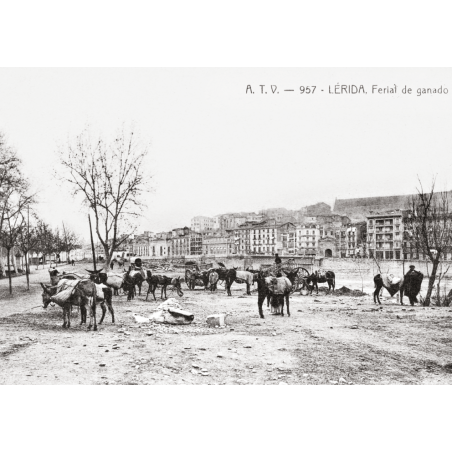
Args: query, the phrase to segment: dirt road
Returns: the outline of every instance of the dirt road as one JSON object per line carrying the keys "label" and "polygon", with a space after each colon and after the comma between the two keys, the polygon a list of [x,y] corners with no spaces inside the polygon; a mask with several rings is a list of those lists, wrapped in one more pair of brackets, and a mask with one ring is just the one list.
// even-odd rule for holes
{"label": "dirt road", "polygon": [[[128,303],[125,296],[113,297],[116,321],[113,325],[109,313],[96,333],[78,325],[80,318],[74,310],[71,330],[62,329],[62,310],[58,307],[41,308],[41,282],[49,283],[47,268],[31,275],[31,291],[26,292],[24,277],[13,280],[15,293],[11,299],[7,292],[7,280],[0,280],[0,384],[332,384],[448,384],[452,381],[452,354],[451,347],[452,309],[403,306],[395,304],[394,299],[382,299],[383,309],[376,308],[370,296],[358,297],[323,295],[309,297],[296,294],[290,300],[291,316],[274,316],[264,310],[265,319],[260,319],[257,310],[257,295],[244,296],[244,286],[233,284],[233,297],[227,297],[223,287],[214,294],[201,290],[189,291],[184,284],[184,298],[176,297],[185,309],[194,313],[195,319],[191,325],[136,324],[132,314],[146,316],[153,312],[161,301],[144,301],[144,294]],[[230,324],[225,328],[211,328],[204,321],[209,314],[230,312]],[[353,285],[348,281],[350,289],[361,289],[361,281]],[[67,271],[73,268],[60,267]]]}

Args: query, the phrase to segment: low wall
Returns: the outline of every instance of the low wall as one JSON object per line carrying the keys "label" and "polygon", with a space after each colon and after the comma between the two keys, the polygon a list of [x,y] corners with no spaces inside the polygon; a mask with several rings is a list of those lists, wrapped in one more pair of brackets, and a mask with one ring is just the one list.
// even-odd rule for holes
{"label": "low wall", "polygon": [[[337,278],[351,278],[363,276],[371,278],[381,272],[373,259],[324,258],[319,260],[318,268],[334,271]],[[421,271],[426,278],[432,268],[432,264],[428,261],[424,260],[412,260],[408,261],[396,260],[386,260],[378,262],[382,273],[387,272],[396,276],[401,276],[409,271],[409,266],[414,265],[416,270]],[[445,276],[452,279],[452,273]]]}
{"label": "low wall", "polygon": [[[184,262],[192,261],[201,264],[210,264],[223,263],[227,268],[238,267],[241,271],[250,266],[253,269],[259,269],[261,265],[272,265],[276,262],[274,256],[264,256],[260,255],[254,256],[248,256],[240,257],[235,255],[221,256],[203,255],[205,256],[185,256],[185,259],[181,258],[141,257],[143,262],[147,263],[160,265],[166,263],[173,263],[181,264]],[[294,264],[305,268],[311,272],[319,266],[319,261],[309,257],[303,257],[299,256],[297,257],[290,258]],[[282,256],[281,259],[283,264],[289,260],[289,257]]]}
{"label": "low wall", "polygon": [[[257,271],[262,265],[266,266],[275,264],[275,260],[274,256],[246,256],[242,258],[234,257],[219,258],[221,257],[209,258],[205,258],[205,263],[214,262],[221,262],[227,267],[238,267],[241,271],[249,267]],[[305,267],[308,271],[312,271],[315,266],[314,258],[298,257],[293,258],[290,258],[293,263],[298,266]],[[281,257],[283,265],[289,258]]]}

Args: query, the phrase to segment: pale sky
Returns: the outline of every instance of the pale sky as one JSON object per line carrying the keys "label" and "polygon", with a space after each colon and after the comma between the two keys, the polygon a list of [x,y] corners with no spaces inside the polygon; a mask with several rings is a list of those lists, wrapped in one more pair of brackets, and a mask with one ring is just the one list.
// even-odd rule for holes
{"label": "pale sky", "polygon": [[[452,69],[153,69],[0,69],[0,128],[23,159],[26,172],[40,191],[39,215],[54,226],[66,222],[87,238],[88,226],[79,201],[71,199],[68,190],[58,186],[52,176],[58,144],[81,131],[87,123],[109,134],[124,122],[134,122],[141,132],[142,137],[151,143],[148,165],[153,175],[154,192],[147,197],[148,207],[143,213],[140,229],[157,232],[187,225],[193,216],[239,211],[255,211],[267,207],[284,207],[292,209],[322,201],[333,205],[335,198],[408,194],[416,192],[417,174],[426,185],[437,174],[438,188],[445,188],[452,168]],[[336,84],[364,85],[368,95],[328,95],[328,89]],[[416,88],[437,88],[448,87],[449,94],[416,96]],[[372,85],[392,86],[397,85],[398,94],[371,94]],[[299,94],[300,85],[318,86],[314,95]],[[406,85],[414,89],[412,95],[403,95],[400,90]],[[260,84],[266,84],[267,95],[260,94]],[[246,94],[246,85],[251,85],[256,94]],[[277,85],[278,94],[271,94],[270,84]]]}

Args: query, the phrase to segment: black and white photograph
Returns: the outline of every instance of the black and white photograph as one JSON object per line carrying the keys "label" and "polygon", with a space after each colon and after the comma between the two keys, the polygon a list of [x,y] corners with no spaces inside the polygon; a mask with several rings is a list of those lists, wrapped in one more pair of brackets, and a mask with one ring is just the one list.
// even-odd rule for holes
{"label": "black and white photograph", "polygon": [[449,331],[452,325],[452,214],[450,170],[452,94],[451,69],[287,68],[104,68],[16,69],[0,69],[0,180],[1,184],[0,315],[1,385],[418,385],[449,384],[452,380],[452,355]]}
{"label": "black and white photograph", "polygon": [[320,451],[443,450],[448,443],[448,401],[452,380],[452,159],[452,71],[449,5],[442,0],[426,2],[390,1],[258,2],[254,0],[148,2],[144,1],[2,2],[0,38],[0,378],[2,450],[23,452],[31,450],[182,451]]}

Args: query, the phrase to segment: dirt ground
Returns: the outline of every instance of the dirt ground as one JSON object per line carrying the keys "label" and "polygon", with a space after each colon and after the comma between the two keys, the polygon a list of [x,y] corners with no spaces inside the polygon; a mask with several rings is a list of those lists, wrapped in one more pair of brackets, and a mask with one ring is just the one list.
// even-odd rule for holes
{"label": "dirt ground", "polygon": [[[256,291],[250,296],[244,295],[244,285],[233,284],[232,297],[227,297],[223,286],[214,295],[201,289],[190,291],[183,284],[184,298],[175,297],[180,304],[196,316],[191,325],[136,324],[132,314],[146,316],[153,312],[161,301],[145,301],[147,283],[143,284],[143,294],[130,303],[124,295],[112,298],[117,321],[113,325],[108,311],[103,325],[95,332],[79,326],[80,316],[74,308],[71,330],[62,329],[62,309],[57,306],[42,309],[40,282],[49,283],[48,269],[41,269],[32,273],[30,293],[26,291],[25,277],[13,279],[14,297],[8,295],[8,280],[0,280],[0,384],[255,384],[448,384],[452,382],[452,308],[400,306],[394,298],[382,297],[383,308],[375,307],[371,296],[353,297],[334,295],[302,296],[298,293],[290,298],[291,316],[275,316],[265,307],[265,320],[258,317]],[[206,316],[218,313],[229,313],[229,325],[224,328],[209,327],[206,323]],[[361,281],[348,281],[345,285],[352,289],[361,289]],[[68,266],[60,266],[60,270],[74,270]],[[336,287],[344,285],[344,281],[337,280]]]}

